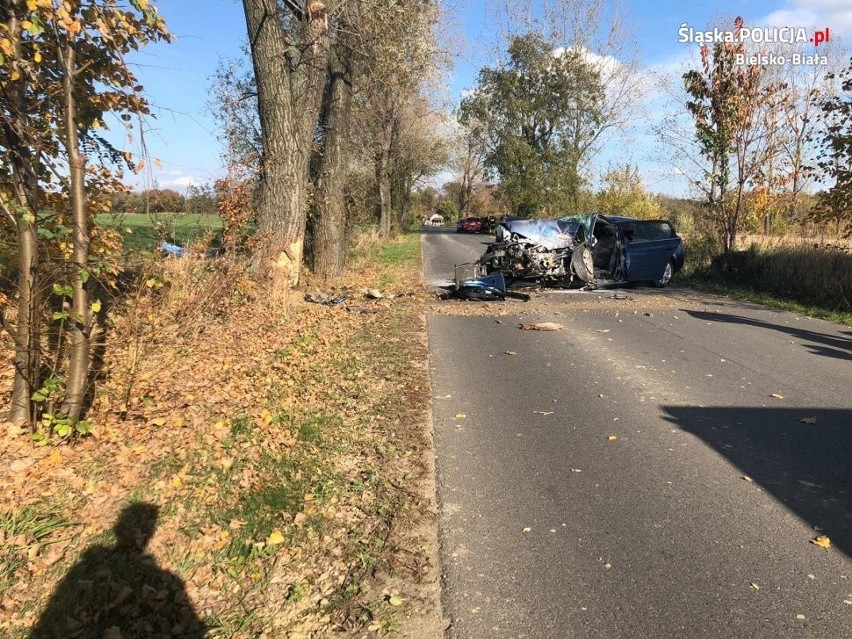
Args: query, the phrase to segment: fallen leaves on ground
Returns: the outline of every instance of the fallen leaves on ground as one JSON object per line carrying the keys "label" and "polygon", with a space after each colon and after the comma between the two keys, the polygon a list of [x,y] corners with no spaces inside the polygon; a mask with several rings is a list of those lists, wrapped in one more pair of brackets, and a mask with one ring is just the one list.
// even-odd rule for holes
{"label": "fallen leaves on ground", "polygon": [[284,543],[285,539],[284,536],[280,530],[276,528],[269,536],[266,543],[271,546],[279,544]]}
{"label": "fallen leaves on ground", "polygon": [[820,548],[827,549],[831,548],[832,543],[829,537],[825,535],[820,535],[811,540],[810,539],[810,543],[820,547]]}
{"label": "fallen leaves on ground", "polygon": [[815,417],[805,417],[798,420],[802,423],[810,425],[814,425],[817,424],[817,418]]}
{"label": "fallen leaves on ground", "polygon": [[[198,260],[169,260],[171,286],[142,290],[132,306],[111,311],[106,360],[90,420],[95,424],[93,437],[34,449],[26,436],[0,431],[0,516],[17,515],[32,507],[40,514],[62,513],[39,526],[57,526],[40,539],[25,536],[1,543],[0,564],[11,567],[11,579],[0,582],[0,635],[29,628],[61,578],[88,547],[108,534],[122,508],[131,500],[157,504],[161,515],[148,551],[159,566],[180,576],[195,610],[212,620],[230,637],[285,636],[291,631],[317,636],[366,627],[358,612],[368,605],[381,625],[386,602],[372,584],[393,569],[397,581],[409,588],[431,568],[428,548],[409,523],[425,513],[418,490],[426,471],[420,455],[427,445],[422,425],[429,386],[421,363],[426,359],[418,296],[366,301],[376,313],[350,313],[302,301],[300,292],[271,293],[235,270],[222,272],[217,264]],[[419,261],[408,268],[361,263],[341,287],[358,290],[392,278],[402,290],[420,290]],[[407,590],[398,605],[408,606],[420,597]],[[8,397],[8,379],[3,379],[0,396]]]}
{"label": "fallen leaves on ground", "polygon": [[776,393],[773,393],[769,395],[771,398],[780,400],[784,399],[784,396],[780,394]]}
{"label": "fallen leaves on ground", "polygon": [[607,437],[608,441],[615,441],[619,438],[615,435],[610,435]]}

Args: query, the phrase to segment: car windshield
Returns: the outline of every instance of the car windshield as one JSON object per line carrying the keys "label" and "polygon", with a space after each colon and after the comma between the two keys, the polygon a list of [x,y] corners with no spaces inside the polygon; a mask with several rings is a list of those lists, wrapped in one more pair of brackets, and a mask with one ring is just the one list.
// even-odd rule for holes
{"label": "car windshield", "polygon": [[595,214],[589,213],[583,214],[559,217],[555,220],[561,232],[575,237],[579,228],[583,228],[584,237],[589,237],[589,233]]}

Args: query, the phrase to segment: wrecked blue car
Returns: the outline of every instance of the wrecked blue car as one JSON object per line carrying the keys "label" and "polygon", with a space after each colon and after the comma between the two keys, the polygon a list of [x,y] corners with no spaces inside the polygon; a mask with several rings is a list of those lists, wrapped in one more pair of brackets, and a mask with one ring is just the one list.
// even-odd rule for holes
{"label": "wrecked blue car", "polygon": [[519,280],[535,281],[543,285],[567,288],[577,279],[592,287],[612,283],[649,283],[663,288],[683,266],[685,257],[683,242],[669,221],[661,220],[641,220],[620,216],[607,216],[593,213],[562,217],[552,220],[519,220],[503,222],[497,237],[502,239],[491,244],[476,264],[486,274],[501,273],[508,283]]}

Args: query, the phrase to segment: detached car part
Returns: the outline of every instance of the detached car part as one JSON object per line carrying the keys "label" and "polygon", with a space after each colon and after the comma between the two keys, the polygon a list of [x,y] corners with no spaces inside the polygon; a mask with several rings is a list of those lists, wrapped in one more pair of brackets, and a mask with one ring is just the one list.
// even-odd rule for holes
{"label": "detached car part", "polygon": [[458,265],[455,268],[455,285],[453,293],[456,297],[469,300],[488,301],[504,300],[506,297],[529,302],[530,296],[526,294],[508,290],[504,277],[501,273],[497,273],[489,275],[483,275],[478,263]]}

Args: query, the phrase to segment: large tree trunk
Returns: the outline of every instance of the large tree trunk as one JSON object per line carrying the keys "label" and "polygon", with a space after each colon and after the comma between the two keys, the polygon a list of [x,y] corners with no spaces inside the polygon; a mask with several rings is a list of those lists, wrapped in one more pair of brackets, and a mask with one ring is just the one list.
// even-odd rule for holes
{"label": "large tree trunk", "polygon": [[386,139],[381,140],[375,163],[376,169],[376,174],[379,196],[379,235],[383,237],[390,237],[392,233],[392,212],[390,166],[390,136],[383,131],[383,135]]}
{"label": "large tree trunk", "polygon": [[412,193],[414,185],[423,175],[411,168],[401,170],[397,167],[392,194],[392,205],[395,212],[394,219],[394,227],[399,233],[407,228],[410,222],[409,216],[411,212]]}
{"label": "large tree trunk", "polygon": [[407,180],[400,194],[398,222],[397,228],[402,231],[408,228],[409,220],[409,215],[411,208],[411,199],[412,187]]}
{"label": "large tree trunk", "polygon": [[[255,254],[255,265],[261,272],[271,276],[273,284],[298,285],[304,247],[310,148],[320,106],[326,71],[328,48],[328,25],[325,5],[320,2],[305,3],[309,8],[296,14],[293,21],[301,26],[303,38],[289,38],[276,0],[243,0],[258,94],[258,105],[262,134],[263,154],[258,195],[258,230],[259,241]],[[305,47],[300,53],[293,50],[299,46]]]}
{"label": "large tree trunk", "polygon": [[[350,140],[350,125],[352,101],[352,77],[349,59],[344,59],[351,52],[344,42],[338,41],[330,53],[329,68],[328,105],[325,142],[323,147],[322,160],[316,191],[318,216],[314,241],[314,269],[316,274],[324,278],[340,276],[344,271],[347,248],[345,188],[347,162]],[[339,38],[343,38],[348,25],[344,22],[340,27],[341,33]]]}
{"label": "large tree trunk", "polygon": [[87,265],[89,246],[88,213],[85,186],[85,157],[80,153],[77,126],[76,104],[74,94],[75,66],[75,52],[72,46],[67,46],[65,52],[64,94],[66,127],[65,145],[68,158],[70,177],[70,191],[73,226],[72,284],[73,292],[71,315],[68,322],[70,346],[66,396],[62,409],[73,423],[79,420],[83,409],[89,371],[91,314],[86,286],[88,276]]}

